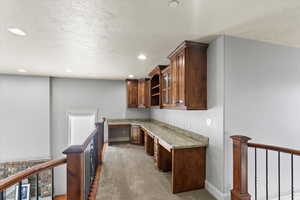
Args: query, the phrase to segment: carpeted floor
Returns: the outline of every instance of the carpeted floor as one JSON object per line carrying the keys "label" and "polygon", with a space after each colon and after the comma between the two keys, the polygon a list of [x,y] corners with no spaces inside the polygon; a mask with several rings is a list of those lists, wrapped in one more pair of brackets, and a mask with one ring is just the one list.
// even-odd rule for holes
{"label": "carpeted floor", "polygon": [[141,146],[137,146],[129,144],[119,144],[117,145],[108,146],[107,150],[105,154],[104,163],[101,174],[97,196],[96,200],[215,200],[205,189],[176,194],[171,194],[171,173],[165,173],[158,171],[154,164],[153,157],[149,156],[144,152],[144,148]]}

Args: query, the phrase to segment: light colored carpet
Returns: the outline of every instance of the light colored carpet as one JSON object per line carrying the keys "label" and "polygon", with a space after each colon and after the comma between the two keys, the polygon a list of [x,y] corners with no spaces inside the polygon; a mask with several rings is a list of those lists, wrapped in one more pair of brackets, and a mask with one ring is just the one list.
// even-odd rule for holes
{"label": "light colored carpet", "polygon": [[154,165],[153,157],[149,156],[144,152],[144,148],[141,146],[137,146],[129,144],[119,144],[117,145],[108,146],[107,150],[105,154],[104,163],[101,174],[97,196],[96,200],[215,200],[205,189],[176,194],[172,194],[171,189],[171,173],[160,172]]}

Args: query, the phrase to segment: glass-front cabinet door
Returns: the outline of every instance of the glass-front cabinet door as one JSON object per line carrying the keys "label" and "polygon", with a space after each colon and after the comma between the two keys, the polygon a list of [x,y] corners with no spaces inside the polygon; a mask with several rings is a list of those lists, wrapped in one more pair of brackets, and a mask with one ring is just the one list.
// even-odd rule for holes
{"label": "glass-front cabinet door", "polygon": [[171,72],[170,67],[167,67],[166,69],[162,71],[162,100],[163,106],[167,106],[172,104],[171,87]]}

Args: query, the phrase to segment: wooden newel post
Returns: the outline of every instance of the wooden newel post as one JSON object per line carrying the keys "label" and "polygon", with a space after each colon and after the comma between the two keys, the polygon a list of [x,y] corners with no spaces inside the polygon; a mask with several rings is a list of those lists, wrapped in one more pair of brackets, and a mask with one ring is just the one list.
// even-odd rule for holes
{"label": "wooden newel post", "polygon": [[250,200],[251,198],[250,194],[248,192],[248,141],[252,138],[249,138],[245,136],[231,136],[231,137],[233,141],[233,188],[231,191],[231,200]]}
{"label": "wooden newel post", "polygon": [[70,200],[84,200],[84,170],[84,152],[81,146],[82,145],[74,145],[72,146],[71,146],[63,152],[67,157],[67,199]]}
{"label": "wooden newel post", "polygon": [[98,164],[102,164],[103,159],[102,157],[104,142],[104,124],[106,119],[104,117],[102,122],[100,122],[96,123],[97,135],[98,151]]}

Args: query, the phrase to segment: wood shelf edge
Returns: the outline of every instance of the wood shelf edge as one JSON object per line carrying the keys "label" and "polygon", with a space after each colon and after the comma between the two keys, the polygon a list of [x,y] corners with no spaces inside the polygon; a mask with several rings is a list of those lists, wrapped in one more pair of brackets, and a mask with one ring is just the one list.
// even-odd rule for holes
{"label": "wood shelf edge", "polygon": [[152,89],[159,88],[160,86],[160,84],[156,85],[152,87],[150,88]]}
{"label": "wood shelf edge", "polygon": [[161,93],[156,93],[151,95],[152,97],[157,96],[161,95],[159,94]]}

